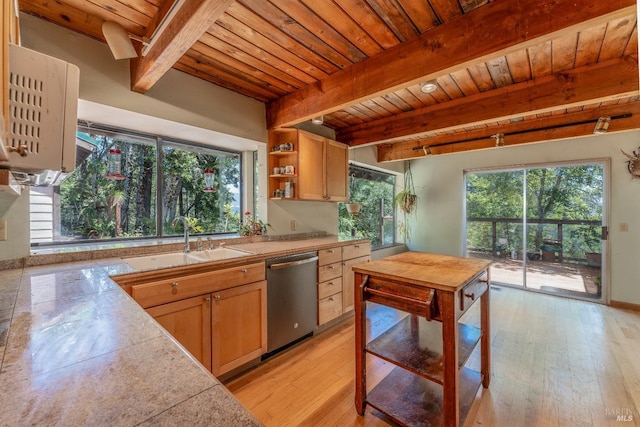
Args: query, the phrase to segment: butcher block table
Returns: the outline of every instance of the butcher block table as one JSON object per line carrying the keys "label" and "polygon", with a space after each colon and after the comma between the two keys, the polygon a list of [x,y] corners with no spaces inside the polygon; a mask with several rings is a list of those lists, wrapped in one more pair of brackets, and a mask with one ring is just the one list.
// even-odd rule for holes
{"label": "butcher block table", "polygon": [[[490,381],[489,267],[491,261],[419,252],[406,252],[397,255],[352,267],[355,275],[356,385],[355,405],[359,414],[364,415],[366,404],[385,414],[401,425],[418,426],[458,426],[464,422],[481,384],[487,389]],[[383,333],[369,339],[366,328],[366,301],[369,301],[409,313]],[[392,371],[367,393],[366,357],[368,353],[396,365]],[[480,328],[459,321],[460,317],[480,299]],[[463,365],[480,343],[480,373]]]}

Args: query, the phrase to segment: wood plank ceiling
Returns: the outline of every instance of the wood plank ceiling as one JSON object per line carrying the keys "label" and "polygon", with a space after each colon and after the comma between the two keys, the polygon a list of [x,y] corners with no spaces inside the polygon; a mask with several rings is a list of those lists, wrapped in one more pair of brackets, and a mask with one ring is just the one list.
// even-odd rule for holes
{"label": "wood plank ceiling", "polygon": [[[635,0],[493,0],[178,0],[172,13],[173,0],[19,0],[21,10],[104,42],[101,26],[106,19],[119,23],[132,35],[153,39],[145,56],[131,61],[132,91],[145,92],[171,67],[266,103],[268,127],[290,126],[323,115],[325,126],[335,129],[337,139],[352,146],[376,144],[380,162],[496,146],[494,134],[505,134],[505,145],[590,135],[599,116],[612,116],[609,132],[640,128],[640,104],[638,100],[638,38]],[[434,93],[423,93],[420,86],[427,81],[438,82]],[[157,36],[152,33],[166,19],[166,30]]]}

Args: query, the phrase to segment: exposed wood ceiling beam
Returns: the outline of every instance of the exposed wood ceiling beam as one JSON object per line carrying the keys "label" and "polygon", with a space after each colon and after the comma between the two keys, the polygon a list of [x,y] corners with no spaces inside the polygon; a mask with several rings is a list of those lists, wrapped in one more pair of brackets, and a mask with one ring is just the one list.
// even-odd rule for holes
{"label": "exposed wood ceiling beam", "polygon": [[638,95],[638,64],[636,55],[583,67],[525,82],[493,90],[381,119],[364,124],[340,129],[336,133],[336,140],[354,146],[377,142],[397,140],[436,131],[451,130],[494,122],[524,115],[541,113],[588,103],[592,103]]}
{"label": "exposed wood ceiling beam", "polygon": [[292,125],[321,114],[325,114],[359,102],[461,69],[473,64],[491,59],[550,40],[570,32],[576,33],[584,28],[634,14],[636,10],[636,0],[610,0],[584,3],[573,0],[498,0],[424,33],[419,36],[342,70],[267,105],[267,127],[272,128]]}
{"label": "exposed wood ceiling beam", "polygon": [[608,132],[610,133],[637,129],[640,125],[640,102],[637,101],[572,113],[545,117],[535,120],[517,122],[498,127],[485,128],[459,133],[442,135],[394,144],[389,143],[377,145],[377,161],[385,162],[425,157],[425,150],[416,147],[428,147],[429,155],[435,155],[482,149],[495,148],[495,139],[491,136],[499,132],[505,134],[505,146],[588,136],[592,136],[595,123],[600,116],[609,116],[613,117],[631,114],[631,116],[612,120]]}
{"label": "exposed wood ceiling beam", "polygon": [[188,0],[182,5],[144,57],[131,60],[131,89],[136,92],[144,93],[148,90],[183,56],[225,11],[235,0]]}

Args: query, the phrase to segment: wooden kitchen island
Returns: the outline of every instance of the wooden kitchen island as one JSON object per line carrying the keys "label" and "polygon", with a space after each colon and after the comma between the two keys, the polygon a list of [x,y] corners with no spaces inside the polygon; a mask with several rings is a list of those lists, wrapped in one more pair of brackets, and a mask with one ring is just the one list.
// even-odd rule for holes
{"label": "wooden kitchen island", "polygon": [[[359,414],[364,416],[365,406],[369,405],[390,417],[401,425],[456,426],[463,424],[481,384],[487,389],[490,379],[489,271],[490,261],[418,252],[406,252],[397,255],[353,267],[355,277],[356,385],[355,405]],[[382,334],[368,337],[366,310],[368,301],[409,313]],[[396,365],[392,371],[371,390],[367,392],[367,353]],[[459,321],[462,315],[480,299],[480,328]],[[480,373],[464,366],[473,351],[480,342]]]}

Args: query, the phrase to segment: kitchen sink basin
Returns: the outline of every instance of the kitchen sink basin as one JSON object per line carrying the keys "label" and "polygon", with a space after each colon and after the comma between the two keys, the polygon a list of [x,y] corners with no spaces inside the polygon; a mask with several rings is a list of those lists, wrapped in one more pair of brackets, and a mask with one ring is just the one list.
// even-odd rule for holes
{"label": "kitchen sink basin", "polygon": [[174,267],[206,262],[216,261],[245,256],[254,254],[251,252],[227,248],[216,248],[216,249],[186,253],[180,252],[142,256],[122,259],[123,261],[132,267],[139,270],[146,270],[153,269]]}
{"label": "kitchen sink basin", "polygon": [[196,251],[189,254],[203,261],[214,261],[227,259],[240,257],[249,255],[253,255],[253,253],[248,251],[233,249],[224,247],[220,247],[215,249],[202,251]]}
{"label": "kitchen sink basin", "polygon": [[136,269],[141,270],[164,268],[186,265],[203,262],[203,260],[195,257],[190,254],[186,254],[182,252],[178,252],[174,253],[158,254],[123,259],[127,264]]}

